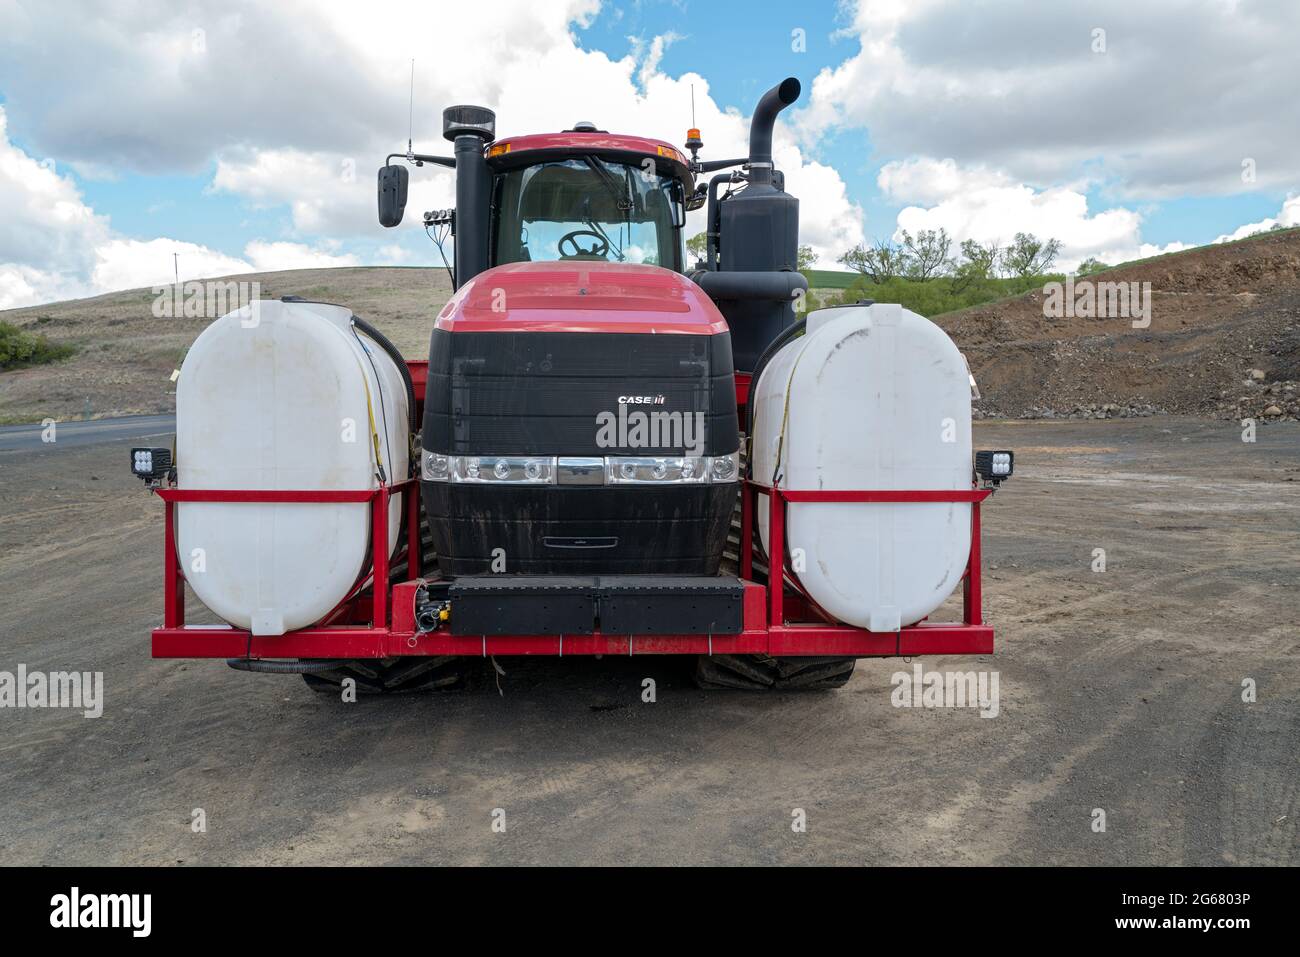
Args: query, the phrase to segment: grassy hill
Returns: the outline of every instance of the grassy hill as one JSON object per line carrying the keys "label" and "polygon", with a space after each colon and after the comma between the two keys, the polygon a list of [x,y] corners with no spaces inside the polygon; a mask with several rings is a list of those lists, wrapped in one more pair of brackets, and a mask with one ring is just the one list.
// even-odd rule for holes
{"label": "grassy hill", "polygon": [[[0,318],[24,332],[43,335],[51,344],[76,347],[71,359],[0,373],[0,424],[81,417],[163,412],[174,410],[174,386],[169,378],[209,320],[154,317],[152,308],[155,298],[151,289],[136,289],[101,296],[0,312]],[[407,357],[424,359],[434,318],[451,294],[451,284],[444,268],[351,267],[345,268],[295,270],[224,277],[234,281],[260,282],[262,299],[290,295],[347,305],[358,315],[379,327]]]}
{"label": "grassy hill", "polygon": [[[1151,283],[1152,319],[1149,328],[1135,330],[1128,319],[1046,319],[1041,284],[1009,298],[1003,285],[987,293],[993,300],[945,314],[913,304],[945,328],[967,356],[984,398],[976,405],[981,414],[1014,415],[1188,413],[1230,418],[1249,415],[1275,419],[1300,416],[1300,232],[1296,228],[1126,264],[1089,277],[1095,281]],[[72,345],[76,352],[63,361],[0,372],[0,423],[170,411],[175,407],[171,376],[206,320],[154,318],[152,290],[138,289],[98,297],[0,312],[0,318],[28,336],[43,336],[53,348]],[[452,291],[442,268],[355,268],[286,271],[230,278],[260,282],[264,299],[290,295],[345,304],[380,328],[410,358],[424,358],[434,317]],[[808,278],[824,300],[832,290],[847,291],[857,274],[811,269]],[[906,301],[907,290],[872,296],[880,301]]]}
{"label": "grassy hill", "polygon": [[807,279],[811,288],[815,290],[845,290],[859,278],[859,274],[855,272],[837,270],[815,269],[806,269],[802,271]]}

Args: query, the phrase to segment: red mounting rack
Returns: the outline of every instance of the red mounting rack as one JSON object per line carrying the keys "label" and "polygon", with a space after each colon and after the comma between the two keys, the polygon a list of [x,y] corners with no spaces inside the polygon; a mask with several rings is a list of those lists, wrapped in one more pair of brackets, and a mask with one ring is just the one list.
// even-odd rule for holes
{"label": "red mounting rack", "polygon": [[[743,632],[723,635],[636,635],[456,636],[443,631],[419,632],[415,620],[416,592],[420,585],[419,512],[418,482],[410,479],[369,490],[330,490],[302,491],[157,489],[165,505],[164,542],[164,625],[151,633],[154,658],[357,659],[422,655],[762,654],[777,656],[890,656],[987,654],[993,652],[993,629],[982,620],[980,560],[980,504],[991,492],[981,489],[942,491],[801,491],[744,482],[740,578],[744,581]],[[828,620],[798,592],[753,582],[753,527],[758,494],[768,495],[770,555],[783,555],[788,503],[845,502],[971,502],[971,551],[963,579],[963,622],[947,624],[924,621],[893,632],[873,632]],[[319,624],[278,636],[257,636],[227,625],[186,625],[184,609],[184,576],[175,545],[175,508],[186,502],[279,503],[370,503],[373,572],[369,589],[360,588]],[[406,579],[392,582],[386,515],[393,494],[402,494],[407,517],[407,540],[392,562],[407,561]]]}
{"label": "red mounting rack", "polygon": [[[387,515],[392,494],[401,494],[406,512],[407,542],[398,556],[408,562],[408,580],[420,578],[419,517],[420,498],[417,479],[413,478],[367,490],[204,490],[161,488],[154,490],[165,503],[164,538],[164,626],[153,631],[153,657],[286,657],[284,651],[275,655],[253,654],[254,645],[266,640],[279,641],[294,636],[294,644],[323,642],[323,649],[355,645],[368,649],[389,634],[391,586]],[[186,502],[225,503],[368,503],[371,509],[372,577],[368,619],[363,606],[364,591],[355,592],[315,626],[271,639],[256,638],[245,631],[226,626],[185,625],[184,576],[176,550],[175,505]],[[293,654],[289,657],[337,657],[341,654],[331,651],[319,654]],[[221,645],[221,653],[209,653],[211,646]],[[236,644],[242,644],[244,649],[227,654]],[[343,618],[349,623],[336,624]]]}
{"label": "red mounting rack", "polygon": [[[923,621],[894,632],[873,632],[824,620],[810,621],[823,616],[800,595],[787,593],[787,589],[769,587],[775,575],[769,569],[765,623],[772,655],[854,655],[861,656],[941,654],[985,654],[993,652],[993,629],[983,622],[981,584],[981,548],[980,503],[992,493],[988,489],[950,490],[793,490],[745,481],[742,496],[741,578],[752,579],[754,553],[753,530],[758,494],[768,495],[768,554],[783,556],[782,569],[784,573],[786,511],[789,503],[929,503],[962,502],[971,504],[971,547],[963,579],[963,622],[947,624]],[[793,603],[797,620],[791,621],[786,608]]]}

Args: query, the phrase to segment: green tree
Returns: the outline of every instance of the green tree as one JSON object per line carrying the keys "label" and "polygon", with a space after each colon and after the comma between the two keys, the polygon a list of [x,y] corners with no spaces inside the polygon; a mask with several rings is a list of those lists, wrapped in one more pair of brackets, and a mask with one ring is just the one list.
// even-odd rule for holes
{"label": "green tree", "polygon": [[873,246],[859,244],[838,257],[836,261],[862,274],[873,282],[882,283],[905,274],[908,270],[908,256],[903,249],[886,240],[881,240]]}
{"label": "green tree", "polygon": [[1003,265],[1007,272],[1014,276],[1023,277],[1037,276],[1046,273],[1059,254],[1062,246],[1061,242],[1053,237],[1045,241],[1039,240],[1033,233],[1016,233],[1011,245],[1004,251],[1002,259]]}
{"label": "green tree", "polygon": [[797,271],[801,272],[812,267],[818,261],[819,257],[813,250],[811,246],[804,244],[798,246],[797,255]]}
{"label": "green tree", "polygon": [[690,238],[686,241],[686,248],[689,253],[697,259],[704,259],[707,253],[707,233],[701,232]]}
{"label": "green tree", "polygon": [[905,230],[901,232],[903,247],[907,254],[909,261],[908,277],[923,281],[947,274],[953,268],[950,253],[952,241],[943,227],[937,230],[921,230],[914,237]]}
{"label": "green tree", "polygon": [[1076,275],[1081,276],[1087,276],[1111,268],[1110,266],[1094,257],[1088,257],[1079,264],[1076,270]]}
{"label": "green tree", "polygon": [[960,251],[962,258],[953,271],[953,288],[955,292],[960,292],[991,279],[995,278],[1002,249],[997,241],[981,243],[971,238],[960,243]]}

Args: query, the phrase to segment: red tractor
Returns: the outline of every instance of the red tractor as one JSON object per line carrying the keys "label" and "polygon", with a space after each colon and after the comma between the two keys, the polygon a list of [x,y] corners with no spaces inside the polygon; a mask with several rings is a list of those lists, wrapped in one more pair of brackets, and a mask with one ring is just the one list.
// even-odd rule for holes
{"label": "red tractor", "polygon": [[[187,487],[183,435],[192,429],[178,400],[179,482],[137,467],[167,504],[165,624],[153,632],[154,657],[222,657],[241,670],[301,673],[314,687],[330,689],[352,678],[361,690],[400,691],[454,684],[467,655],[696,655],[702,686],[763,689],[834,688],[848,680],[857,657],[991,653],[994,633],[981,617],[979,504],[1011,470],[1010,452],[970,454],[970,399],[945,382],[926,392],[949,397],[955,445],[931,453],[900,448],[905,409],[864,377],[874,352],[824,397],[804,375],[854,340],[905,358],[923,346],[950,364],[955,349],[938,328],[902,309],[864,303],[803,317],[806,280],[797,270],[798,205],[772,161],[772,133],[777,114],[800,95],[793,77],[765,93],[754,112],[747,157],[701,161],[699,131],[688,132],[687,154],[667,142],[603,131],[586,122],[559,133],[497,138],[491,110],[461,105],[444,111],[444,133],[455,155],[393,154],[378,175],[379,219],[387,227],[402,221],[410,165],[454,168],[457,207],[423,216],[437,242],[454,235],[453,296],[433,321],[428,362],[405,362],[378,332],[353,317],[360,356],[386,356],[402,368],[413,455],[385,457],[368,388],[374,443],[369,487],[339,487],[322,480],[285,488],[287,471],[262,471],[259,487]],[[368,548],[359,572],[328,613],[302,627],[285,627],[283,615],[234,610],[223,627],[185,625],[178,534],[186,508],[223,523],[221,508],[241,507],[263,524],[307,506],[365,516]],[[830,432],[811,451],[790,426],[816,402],[859,408],[847,435]],[[698,264],[685,261],[687,211],[707,208],[707,252]],[[918,559],[909,552],[935,556],[937,585],[918,598],[907,591]],[[927,614],[960,583],[964,597],[961,623],[931,623]],[[858,487],[834,469],[869,447],[871,484]],[[760,379],[777,366],[764,385],[775,412],[754,423]],[[791,546],[806,528],[821,568],[809,572],[805,545]],[[887,364],[920,359],[884,359],[875,383],[903,373]],[[749,445],[765,425],[773,440],[760,450]],[[809,359],[815,329],[828,358]],[[306,547],[292,536],[275,540],[280,551]]]}

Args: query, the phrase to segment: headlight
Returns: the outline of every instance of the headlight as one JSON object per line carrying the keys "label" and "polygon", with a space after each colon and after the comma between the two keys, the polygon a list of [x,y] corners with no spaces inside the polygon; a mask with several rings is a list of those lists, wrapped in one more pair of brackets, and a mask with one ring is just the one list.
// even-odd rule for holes
{"label": "headlight", "polygon": [[427,481],[447,481],[449,477],[450,461],[448,456],[433,452],[425,451],[422,457],[422,480]]}
{"label": "headlight", "polygon": [[424,481],[499,484],[555,484],[555,457],[513,456],[451,456],[425,451],[422,460],[422,477]]}
{"label": "headlight", "polygon": [[703,457],[620,457],[606,457],[606,484],[659,484],[704,482],[708,480],[707,459]]}
{"label": "headlight", "polygon": [[421,473],[423,481],[464,483],[553,485],[630,484],[652,485],[682,483],[725,483],[738,481],[739,475],[739,452],[721,456],[631,456],[581,457],[450,455],[423,451]]}
{"label": "headlight", "polygon": [[474,482],[496,484],[555,484],[555,457],[509,456],[453,456],[450,463],[451,482]]}
{"label": "headlight", "polygon": [[709,471],[711,481],[719,483],[732,482],[737,480],[739,475],[739,452],[728,455],[711,457],[709,461]]}

